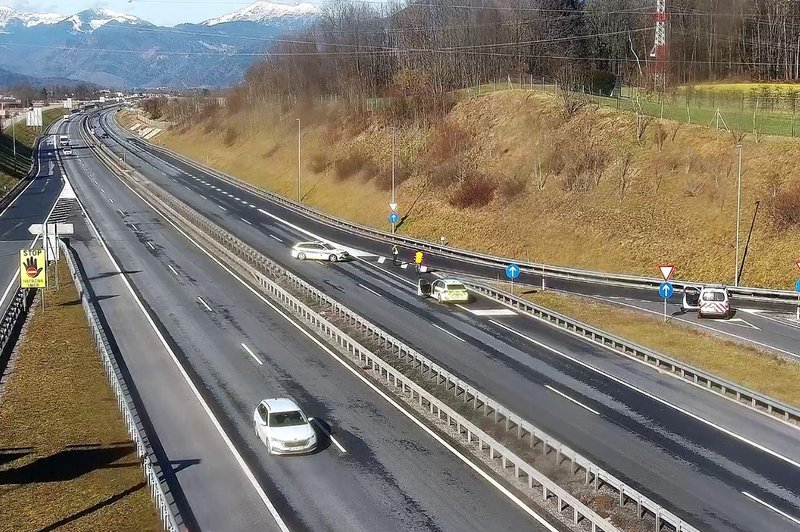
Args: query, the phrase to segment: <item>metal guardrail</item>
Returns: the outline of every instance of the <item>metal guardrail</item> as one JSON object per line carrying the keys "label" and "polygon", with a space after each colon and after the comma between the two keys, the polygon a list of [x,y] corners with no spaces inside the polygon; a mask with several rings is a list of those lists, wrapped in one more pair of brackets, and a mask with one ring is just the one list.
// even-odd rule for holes
{"label": "metal guardrail", "polygon": [[195,211],[133,170],[128,170],[108,148],[99,143],[94,147],[105,161],[119,170],[119,174],[136,190],[157,205],[176,222],[204,241],[221,250],[251,276],[251,280],[274,298],[299,315],[321,335],[332,339],[358,361],[379,372],[387,383],[410,393],[437,415],[445,415],[448,425],[455,424],[460,435],[469,443],[477,439],[480,449],[488,448],[491,457],[498,456],[504,467],[513,466],[517,479],[524,473],[531,487],[534,482],[542,487],[544,499],[548,494],[557,496],[559,510],[565,505],[574,510],[574,520],[587,519],[592,523],[592,529],[615,530],[613,526],[518,456],[379,357],[354,340],[321,315],[312,310],[265,275],[272,275],[283,280],[304,296],[331,310],[335,315],[380,344],[402,360],[412,365],[437,384],[484,415],[494,417],[495,422],[504,423],[507,431],[515,431],[518,439],[529,439],[531,449],[538,444],[544,453],[555,451],[559,462],[570,461],[571,471],[584,470],[586,484],[592,483],[596,490],[605,485],[617,492],[619,504],[636,503],[639,516],[651,514],[659,531],[662,523],[667,523],[677,531],[696,532],[695,528],[586,458],[516,414],[467,382],[457,377],[412,348],[315,288]]}
{"label": "metal guardrail", "polygon": [[79,270],[72,255],[72,250],[60,241],[61,253],[65,256],[91,332],[107,378],[114,392],[119,410],[125,421],[129,435],[135,444],[140,461],[154,502],[165,530],[172,532],[177,532],[181,529],[178,524],[178,516],[174,513],[160,482],[160,469],[149,445],[144,429],[137,424],[138,415],[137,410],[130,397],[125,379],[118,366],[107,338],[87,291]]}
{"label": "metal guardrail", "polygon": [[631,357],[657,370],[668,371],[673,375],[709,391],[722,396],[796,426],[800,427],[800,409],[758,392],[662,354],[569,317],[484,284],[465,281],[465,285],[495,300],[509,305],[533,317],[618,353]]}
{"label": "metal guardrail", "polygon": [[[419,239],[401,236],[345,220],[254,186],[236,177],[203,165],[187,157],[142,139],[136,139],[153,150],[162,152],[231,184],[244,189],[267,200],[281,205],[307,217],[312,217],[317,221],[389,244],[394,244],[414,248],[441,256],[490,267],[503,268],[510,262],[518,264],[523,272],[547,277],[579,281],[587,283],[620,286],[643,289],[657,289],[664,279],[556,266],[494,256],[482,253],[457,248]],[[798,293],[793,291],[753,287],[728,287],[729,293],[738,298],[747,300],[794,305],[798,305]],[[678,289],[706,284],[700,281],[689,281],[675,280],[670,282]]]}

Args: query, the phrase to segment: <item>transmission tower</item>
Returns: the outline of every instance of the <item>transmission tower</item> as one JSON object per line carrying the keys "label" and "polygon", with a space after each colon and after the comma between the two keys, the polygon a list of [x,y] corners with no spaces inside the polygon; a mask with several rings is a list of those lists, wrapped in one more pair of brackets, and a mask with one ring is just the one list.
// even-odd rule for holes
{"label": "transmission tower", "polygon": [[655,86],[657,90],[666,90],[667,53],[666,32],[666,24],[668,20],[668,15],[666,11],[666,0],[656,0],[655,31],[654,46],[650,53],[650,57],[655,59]]}

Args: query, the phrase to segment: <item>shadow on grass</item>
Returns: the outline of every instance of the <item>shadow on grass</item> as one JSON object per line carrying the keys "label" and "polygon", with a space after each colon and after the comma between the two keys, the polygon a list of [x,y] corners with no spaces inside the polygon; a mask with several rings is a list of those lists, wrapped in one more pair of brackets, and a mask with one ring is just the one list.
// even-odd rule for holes
{"label": "shadow on grass", "polygon": [[138,467],[138,461],[128,464],[113,464],[118,460],[134,452],[136,448],[131,442],[122,442],[99,446],[88,446],[82,445],[68,446],[54,454],[40,458],[31,463],[15,468],[11,468],[0,471],[0,485],[51,482],[57,482],[71,480],[96,469],[126,467]]}
{"label": "shadow on grass", "polygon": [[47,526],[42,528],[40,532],[51,531],[56,530],[68,524],[116,502],[129,495],[146,487],[148,485],[144,482],[141,482],[108,498]]}
{"label": "shadow on grass", "polygon": [[0,449],[0,466],[5,464],[10,463],[29,454],[33,452],[33,448],[29,447],[18,447],[14,448],[4,448]]}

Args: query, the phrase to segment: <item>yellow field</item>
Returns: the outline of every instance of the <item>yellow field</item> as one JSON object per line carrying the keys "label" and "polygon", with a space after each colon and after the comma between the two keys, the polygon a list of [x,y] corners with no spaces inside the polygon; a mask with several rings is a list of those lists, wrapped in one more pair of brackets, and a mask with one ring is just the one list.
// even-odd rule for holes
{"label": "yellow field", "polygon": [[760,91],[765,88],[773,92],[787,93],[793,91],[800,92],[800,84],[788,83],[763,83],[744,82],[740,83],[706,83],[679,87],[680,91],[690,88],[696,91],[702,91],[726,93],[745,93],[753,91]]}

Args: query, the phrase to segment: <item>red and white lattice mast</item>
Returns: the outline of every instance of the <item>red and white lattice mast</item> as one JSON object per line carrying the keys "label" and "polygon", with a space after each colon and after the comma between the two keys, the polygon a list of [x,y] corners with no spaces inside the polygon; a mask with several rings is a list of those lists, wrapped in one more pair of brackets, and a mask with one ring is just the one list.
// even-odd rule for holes
{"label": "red and white lattice mast", "polygon": [[656,0],[655,29],[655,33],[654,46],[650,53],[650,57],[655,59],[655,88],[658,90],[665,90],[666,86],[667,58],[666,27],[668,19],[668,15],[666,11],[666,0]]}

